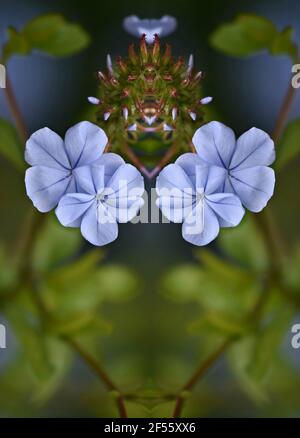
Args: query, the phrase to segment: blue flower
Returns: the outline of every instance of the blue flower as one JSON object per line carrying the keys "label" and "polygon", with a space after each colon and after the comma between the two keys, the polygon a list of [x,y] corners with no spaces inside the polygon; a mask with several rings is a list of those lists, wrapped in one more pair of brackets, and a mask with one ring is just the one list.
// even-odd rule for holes
{"label": "blue flower", "polygon": [[179,157],[174,164],[170,164],[162,170],[157,179],[156,188],[158,196],[157,204],[164,214],[170,221],[179,223],[183,222],[182,231],[183,238],[194,245],[202,246],[207,244],[216,238],[221,227],[232,227],[239,224],[244,214],[244,210],[238,197],[231,193],[222,193],[222,187],[224,182],[225,170],[220,167],[205,165],[196,154],[188,153]]}
{"label": "blue flower", "polygon": [[56,209],[56,214],[62,225],[69,227],[80,227],[83,237],[91,243],[97,246],[101,246],[109,243],[115,240],[118,235],[118,222],[124,223],[130,221],[137,213],[144,203],[142,196],[144,189],[144,181],[142,176],[138,170],[133,166],[129,164],[125,164],[124,160],[118,155],[113,153],[106,153],[95,162],[90,165],[76,168],[74,172],[78,187],[78,193],[69,193],[62,197]]}
{"label": "blue flower", "polygon": [[132,15],[125,18],[123,22],[124,29],[129,33],[133,35],[138,37],[145,34],[147,43],[151,45],[154,41],[155,34],[159,35],[160,37],[168,35],[174,31],[177,26],[177,22],[175,18],[171,16],[166,15],[158,19],[141,19],[134,15]]}
{"label": "blue flower", "polygon": [[77,183],[76,176],[74,171],[79,168],[95,161],[101,156],[107,143],[107,136],[103,130],[90,122],[84,121],[70,128],[66,133],[64,141],[54,132],[48,128],[41,129],[32,134],[26,144],[25,159],[31,166],[26,172],[25,178],[25,182],[27,194],[37,209],[42,212],[47,212],[54,208],[65,193],[73,193],[77,191]]}
{"label": "blue flower", "polygon": [[275,175],[273,169],[267,166],[273,163],[275,156],[274,144],[268,134],[261,130],[256,128],[252,128],[240,136],[237,141],[232,130],[221,123],[213,121],[203,126],[196,131],[193,138],[193,142],[200,160],[207,165],[215,165],[222,169],[226,170],[223,185],[222,192],[236,194],[247,209],[253,212],[258,212],[262,210],[273,195],[275,182]]}

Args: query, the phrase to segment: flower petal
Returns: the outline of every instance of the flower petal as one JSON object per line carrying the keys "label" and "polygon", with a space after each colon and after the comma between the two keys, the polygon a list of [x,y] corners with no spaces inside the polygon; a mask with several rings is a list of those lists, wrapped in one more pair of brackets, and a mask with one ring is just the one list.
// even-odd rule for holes
{"label": "flower petal", "polygon": [[109,197],[114,196],[120,198],[122,197],[127,198],[130,194],[131,190],[135,197],[139,192],[141,197],[144,191],[144,180],[141,174],[135,167],[130,164],[123,164],[115,171],[113,175],[107,183],[106,187],[107,187],[113,195],[108,195]]}
{"label": "flower petal", "polygon": [[94,163],[90,165],[77,167],[73,172],[77,185],[78,189],[76,190],[79,192],[91,194],[95,194],[99,191],[104,189],[104,165],[95,165]]}
{"label": "flower petal", "polygon": [[32,134],[26,143],[25,158],[28,164],[33,165],[45,166],[57,169],[70,169],[71,165],[66,152],[63,141],[60,136],[50,129],[45,127]]}
{"label": "flower petal", "polygon": [[108,141],[106,134],[101,128],[87,121],[83,121],[68,129],[65,136],[65,146],[73,169],[77,167],[89,164],[95,161],[101,156]]}
{"label": "flower petal", "polygon": [[72,193],[66,195],[62,197],[55,211],[57,217],[61,224],[67,227],[76,225],[80,226],[82,216],[92,204],[94,199],[93,195],[78,193]]}
{"label": "flower petal", "polygon": [[161,171],[157,178],[156,183],[156,190],[159,196],[162,190],[165,194],[167,189],[173,190],[171,189],[175,188],[179,190],[186,193],[191,193],[189,194],[195,193],[195,188],[191,180],[182,167],[177,164],[169,164]]}
{"label": "flower petal", "polygon": [[34,166],[27,169],[25,176],[25,182],[27,194],[37,209],[42,212],[48,212],[57,205],[63,195],[69,190],[73,179],[69,171],[61,169],[62,170],[41,166]]}
{"label": "flower petal", "polygon": [[[206,245],[216,238],[219,232],[219,223],[216,215],[206,202],[204,202],[204,227],[202,233],[197,233],[197,224],[193,228],[191,220],[189,224],[187,220],[183,223],[182,230],[182,234],[184,239],[189,242],[193,244],[198,246],[202,246]],[[191,213],[195,218],[198,214],[202,214],[202,210],[198,213],[197,210]],[[201,208],[202,207],[198,203],[197,208]]]}
{"label": "flower petal", "polygon": [[95,165],[103,165],[105,169],[104,182],[105,186],[106,186],[108,182],[116,171],[121,165],[125,164],[125,162],[121,156],[117,154],[113,153],[104,153],[100,158],[93,163]]}
{"label": "flower petal", "polygon": [[236,141],[234,132],[223,124],[219,122],[213,121],[203,126],[196,131],[193,137],[192,141],[200,158],[209,164],[228,168],[235,148]]}
{"label": "flower petal", "polygon": [[231,170],[243,169],[255,166],[267,166],[273,163],[275,159],[275,155],[274,142],[267,133],[260,129],[253,127],[240,136],[237,141],[236,148],[231,160],[230,167]]}
{"label": "flower petal", "polygon": [[[88,241],[94,245],[98,246],[102,246],[107,244],[115,240],[118,236],[118,226],[114,218],[111,217],[110,213],[106,211],[102,204],[95,201],[89,208],[83,217],[81,224],[81,232],[84,238]],[[105,224],[101,217],[107,217],[107,221]]]}
{"label": "flower petal", "polygon": [[167,35],[171,33],[175,30],[177,26],[177,22],[175,18],[170,16],[166,15],[159,19],[141,19],[136,16],[132,15],[125,18],[123,22],[123,26],[126,31],[130,34],[138,37],[145,34],[147,43],[152,44],[154,41],[155,33],[162,37]]}
{"label": "flower petal", "polygon": [[201,159],[198,154],[194,153],[185,153],[178,157],[176,161],[175,160],[175,164],[179,165],[185,172],[196,188],[196,166],[202,166],[207,167],[207,163],[206,163],[202,160]]}
{"label": "flower petal", "polygon": [[163,215],[170,221],[176,223],[182,223],[192,210],[194,206],[195,202],[195,196],[185,196],[184,192],[180,192],[181,196],[177,196],[163,195],[159,197],[156,201],[156,206],[161,210]]}
{"label": "flower petal", "polygon": [[233,194],[229,193],[216,193],[206,196],[206,202],[217,215],[219,220],[220,227],[233,227],[238,225],[242,219],[244,215],[245,211],[238,197]]}
{"label": "flower petal", "polygon": [[249,210],[253,212],[258,212],[262,210],[273,195],[275,182],[275,175],[272,168],[264,166],[257,166],[246,169],[231,171],[230,174],[230,179],[234,193],[239,197],[243,205]]}
{"label": "flower petal", "polygon": [[201,189],[207,194],[211,194],[220,191],[224,184],[225,179],[228,174],[227,170],[218,166],[212,166],[197,166],[196,171],[196,186],[198,190]]}

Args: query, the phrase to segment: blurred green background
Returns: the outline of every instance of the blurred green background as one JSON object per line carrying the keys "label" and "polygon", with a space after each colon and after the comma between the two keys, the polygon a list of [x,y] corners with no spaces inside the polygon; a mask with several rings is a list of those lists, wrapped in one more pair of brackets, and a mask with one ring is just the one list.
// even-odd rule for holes
{"label": "blurred green background", "polygon": [[[95,375],[69,340],[74,339],[103,367],[122,392],[129,416],[171,417],[176,399],[189,376],[228,338],[231,344],[186,396],[182,416],[217,417],[300,416],[300,350],[293,350],[290,343],[292,324],[300,321],[299,192],[299,159],[293,159],[278,176],[275,194],[270,206],[290,251],[280,268],[281,281],[289,292],[284,294],[276,276],[264,287],[270,273],[270,261],[263,237],[250,214],[238,229],[222,231],[219,239],[208,248],[196,249],[182,240],[180,226],[173,224],[128,224],[119,226],[119,239],[107,247],[95,250],[87,245],[76,231],[62,228],[50,214],[40,227],[36,241],[29,255],[35,286],[19,285],[12,252],[32,209],[25,193],[23,177],[5,158],[0,157],[1,242],[0,265],[0,322],[8,326],[7,350],[0,350],[0,416],[89,417],[118,416],[116,397]],[[71,57],[55,58],[35,53],[28,56],[16,56],[9,61],[8,70],[16,95],[30,132],[46,126],[63,135],[67,128],[82,118],[86,110],[86,96],[96,94],[95,71],[104,67],[107,52],[114,56],[125,53],[132,38],[122,30],[122,19],[131,13],[146,18],[171,14],[178,19],[178,30],[167,39],[176,54],[194,54],[197,68],[206,72],[205,93],[214,97],[213,113],[238,133],[255,126],[271,132],[290,79],[291,62],[286,56],[272,57],[265,53],[245,59],[229,57],[213,49],[209,43],[209,35],[219,26],[241,12],[252,12],[270,19],[281,29],[290,24],[295,29],[294,40],[300,43],[300,4],[296,0],[278,1],[203,1],[195,0],[175,1],[127,2],[2,0],[0,6],[0,43],[6,40],[6,29],[10,24],[19,29],[35,16],[50,12],[62,13],[67,19],[81,24],[91,37],[90,47]],[[261,294],[267,297],[255,321],[248,324],[248,314],[252,314]],[[2,89],[0,90],[0,117],[12,121]],[[300,97],[296,95],[289,117],[293,120],[300,116]],[[36,303],[36,294],[45,301],[46,316]],[[47,312],[55,317],[47,321]]]}

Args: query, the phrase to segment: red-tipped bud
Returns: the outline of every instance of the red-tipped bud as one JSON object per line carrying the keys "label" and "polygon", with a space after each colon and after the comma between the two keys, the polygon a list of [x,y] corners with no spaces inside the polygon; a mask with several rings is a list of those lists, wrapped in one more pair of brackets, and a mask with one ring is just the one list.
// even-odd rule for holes
{"label": "red-tipped bud", "polygon": [[131,62],[135,65],[138,63],[138,56],[137,56],[134,48],[134,44],[130,44],[128,50],[128,55]]}
{"label": "red-tipped bud", "polygon": [[166,48],[164,54],[162,58],[162,62],[164,66],[165,65],[169,63],[171,59],[172,54],[171,53],[171,46],[167,44],[166,43]]}
{"label": "red-tipped bud", "polygon": [[183,57],[179,57],[177,62],[175,64],[173,68],[173,72],[176,74],[180,69],[183,65],[184,64],[184,60]]}
{"label": "red-tipped bud", "polygon": [[125,63],[121,57],[119,55],[116,60],[116,62],[122,72],[126,74],[128,71],[127,67]]}
{"label": "red-tipped bud", "polygon": [[152,57],[154,62],[157,63],[158,59],[159,61],[160,49],[160,43],[159,36],[156,34],[155,33],[154,46],[153,44]]}
{"label": "red-tipped bud", "polygon": [[140,41],[140,51],[143,63],[147,63],[148,59],[148,53],[146,40],[146,36],[147,35],[143,34]]}

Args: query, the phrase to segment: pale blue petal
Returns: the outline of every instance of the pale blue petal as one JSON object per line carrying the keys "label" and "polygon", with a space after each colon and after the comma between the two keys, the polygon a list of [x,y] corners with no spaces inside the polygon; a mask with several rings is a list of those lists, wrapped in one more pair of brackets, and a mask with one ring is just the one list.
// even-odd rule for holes
{"label": "pale blue petal", "polygon": [[88,166],[81,166],[74,169],[73,173],[78,187],[77,191],[90,194],[95,194],[99,191],[104,189],[104,165],[95,165],[93,164]]}
{"label": "pale blue petal", "polygon": [[227,193],[214,193],[206,196],[206,202],[217,215],[219,220],[220,227],[233,227],[238,225],[242,219],[244,215],[245,211],[238,197],[233,194]]}
{"label": "pale blue petal", "polygon": [[161,171],[157,178],[156,183],[156,191],[159,196],[162,190],[165,194],[167,189],[171,190],[175,188],[180,192],[182,191],[188,193],[195,193],[195,188],[191,180],[182,167],[176,164],[169,164]]}
{"label": "pale blue petal", "polygon": [[260,129],[252,128],[240,136],[237,141],[236,148],[229,166],[231,170],[248,168],[255,166],[267,166],[273,163],[275,159],[275,154],[274,143],[268,134]]}
{"label": "pale blue petal", "polygon": [[67,155],[63,141],[60,136],[50,129],[46,127],[34,132],[26,142],[25,159],[30,165],[36,165],[45,166],[58,169],[70,169],[71,165]]}
{"label": "pale blue petal", "polygon": [[116,171],[121,165],[125,164],[125,162],[121,156],[117,154],[113,153],[104,153],[100,158],[93,163],[93,164],[98,165],[103,165],[105,169],[104,182],[105,186],[106,186],[108,182]]}
{"label": "pale blue petal", "polygon": [[143,207],[144,203],[144,202],[143,198],[139,197],[138,197],[134,200],[130,200],[124,208],[122,208],[122,205],[118,205],[117,208],[113,206],[108,203],[104,203],[105,206],[116,220],[117,222],[122,223],[126,223],[132,220],[138,214],[139,210]]}
{"label": "pale blue petal", "polygon": [[196,186],[198,190],[201,189],[207,194],[215,193],[216,192],[220,192],[224,184],[225,179],[228,174],[225,169],[217,166],[196,166]]}
{"label": "pale blue petal", "polygon": [[74,227],[75,225],[80,226],[82,216],[92,204],[94,200],[94,196],[93,195],[78,193],[71,193],[62,197],[55,211],[57,217],[61,224],[67,227],[72,226]]}
{"label": "pale blue petal", "polygon": [[81,224],[81,232],[84,238],[88,241],[94,245],[98,246],[102,246],[107,244],[117,239],[118,235],[118,226],[114,218],[110,217],[110,219],[105,223],[100,223],[100,218],[101,212],[99,213],[100,208],[105,216],[110,215],[101,204],[98,204],[98,209],[95,201],[87,211],[84,215]]}
{"label": "pale blue petal", "polygon": [[101,156],[108,141],[107,137],[104,131],[96,125],[86,121],[83,121],[68,129],[65,136],[65,146],[73,169],[77,167],[89,164],[97,160]]}
{"label": "pale blue petal", "polygon": [[161,195],[156,201],[157,207],[161,210],[163,215],[170,221],[176,223],[182,223],[191,211],[195,203],[195,196],[187,195],[185,197],[183,192],[181,192],[181,196],[175,197],[177,196],[167,196]]}
{"label": "pale blue petal", "polygon": [[[206,245],[216,238],[218,234],[220,229],[218,220],[216,215],[212,209],[204,202],[204,228],[202,232],[198,234],[194,234],[192,225],[186,221],[183,223],[182,230],[182,234],[184,239],[189,242],[193,244],[198,246],[202,246]],[[198,213],[194,211],[192,214],[195,216]],[[202,214],[201,210],[199,214]],[[200,207],[197,205],[198,209]]]}
{"label": "pale blue petal", "polygon": [[42,212],[47,212],[56,206],[63,195],[68,192],[72,182],[72,177],[69,171],[56,169],[43,166],[34,166],[27,169],[25,176],[25,182],[27,194],[37,209]]}
{"label": "pale blue petal", "polygon": [[230,179],[234,193],[239,197],[243,205],[249,210],[253,212],[260,212],[267,204],[267,203],[272,196],[274,191],[275,179],[274,171],[270,167],[262,166],[257,166],[246,169],[231,171],[230,174]]}
{"label": "pale blue petal", "polygon": [[235,148],[236,141],[234,132],[223,124],[219,122],[214,121],[202,126],[196,131],[193,137],[192,141],[200,158],[209,164],[228,168]]}
{"label": "pale blue petal", "polygon": [[[123,197],[127,198],[131,191],[133,191],[133,194],[142,196],[144,189],[144,179],[139,171],[135,167],[130,164],[124,164],[119,166],[113,175],[107,183],[106,188],[108,188],[113,195],[120,198]],[[110,197],[110,195],[107,196]]]}
{"label": "pale blue petal", "polygon": [[176,161],[175,160],[175,164],[179,165],[185,172],[188,176],[189,178],[192,182],[195,187],[196,185],[196,166],[202,166],[207,167],[207,163],[206,163],[202,160],[201,159],[198,154],[194,153],[185,153],[178,157]]}

